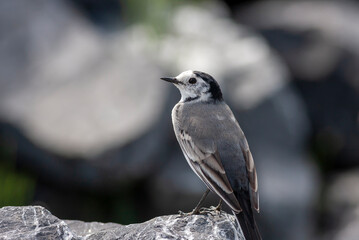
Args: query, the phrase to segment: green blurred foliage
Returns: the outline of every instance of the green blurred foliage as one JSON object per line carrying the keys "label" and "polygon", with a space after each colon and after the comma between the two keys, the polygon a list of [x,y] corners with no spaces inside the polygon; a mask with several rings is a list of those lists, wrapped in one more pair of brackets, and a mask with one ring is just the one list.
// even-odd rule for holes
{"label": "green blurred foliage", "polygon": [[35,180],[30,176],[17,170],[15,164],[15,159],[16,153],[14,148],[15,144],[9,144],[9,142],[1,141],[5,139],[1,139],[0,144],[0,207],[7,206],[17,206],[26,205],[30,203],[33,196],[35,188]]}
{"label": "green blurred foliage", "polygon": [[123,0],[123,9],[122,13],[125,21],[131,24],[134,23],[142,23],[152,28],[157,34],[165,32],[168,28],[169,19],[171,19],[173,13],[176,8],[183,5],[188,4],[195,4],[200,3],[206,1],[204,0],[148,0]]}

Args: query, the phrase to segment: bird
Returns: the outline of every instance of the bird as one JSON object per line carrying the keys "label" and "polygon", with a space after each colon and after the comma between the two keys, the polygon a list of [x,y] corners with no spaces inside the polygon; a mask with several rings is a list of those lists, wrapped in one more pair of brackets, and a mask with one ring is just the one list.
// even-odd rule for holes
{"label": "bird", "polygon": [[189,70],[181,73],[175,77],[163,77],[159,79],[172,83],[179,89],[181,95],[181,99],[174,107],[172,111],[172,121],[175,134],[181,149],[190,167],[205,184],[207,189],[200,202],[190,214],[197,214],[201,203],[207,195],[210,190],[219,196],[230,208],[234,214],[241,228],[246,240],[257,240],[261,238],[254,216],[254,211],[259,212],[259,200],[257,174],[253,158],[246,138],[233,113],[229,107],[225,102],[219,85],[213,77],[205,72]]}

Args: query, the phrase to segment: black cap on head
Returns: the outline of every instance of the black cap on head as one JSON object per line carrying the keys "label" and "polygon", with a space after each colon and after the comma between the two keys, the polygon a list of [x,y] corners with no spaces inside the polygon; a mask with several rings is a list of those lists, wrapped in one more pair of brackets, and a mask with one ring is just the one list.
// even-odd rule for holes
{"label": "black cap on head", "polygon": [[210,89],[207,91],[211,93],[213,99],[217,101],[222,101],[223,99],[222,93],[218,83],[217,82],[213,77],[206,73],[198,71],[193,71],[193,72],[196,76],[201,78],[210,85]]}

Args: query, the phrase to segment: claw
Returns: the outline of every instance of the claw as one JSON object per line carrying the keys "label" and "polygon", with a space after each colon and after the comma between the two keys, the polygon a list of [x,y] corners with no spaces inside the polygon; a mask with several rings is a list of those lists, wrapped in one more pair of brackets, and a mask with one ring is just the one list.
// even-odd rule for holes
{"label": "claw", "polygon": [[212,206],[208,208],[201,208],[199,212],[201,214],[219,214],[221,213],[221,209],[217,207]]}
{"label": "claw", "polygon": [[221,198],[216,208],[217,211],[221,211],[222,207],[222,200]]}
{"label": "claw", "polygon": [[179,210],[178,213],[180,216],[181,217],[185,217],[195,215],[201,214],[200,210],[195,208],[196,209],[194,209],[190,212],[186,213],[182,211]]}

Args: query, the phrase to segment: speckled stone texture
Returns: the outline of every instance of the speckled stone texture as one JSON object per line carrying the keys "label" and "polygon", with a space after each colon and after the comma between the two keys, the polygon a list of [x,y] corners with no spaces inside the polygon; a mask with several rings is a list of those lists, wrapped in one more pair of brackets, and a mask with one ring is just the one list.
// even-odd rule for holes
{"label": "speckled stone texture", "polygon": [[186,239],[207,240],[225,239],[232,240],[245,240],[233,216],[223,212],[204,215],[197,215],[182,217],[175,215],[157,217],[146,222],[137,224],[123,225],[112,223],[103,223],[93,222],[89,223],[80,221],[66,220],[62,220],[52,215],[49,211],[42,207],[38,206],[29,206],[25,207],[4,207],[0,209],[0,239],[13,240],[17,239],[28,240],[38,239],[65,240],[96,240],[100,239],[107,240],[122,239],[126,240],[149,239],[169,239],[188,240]]}

